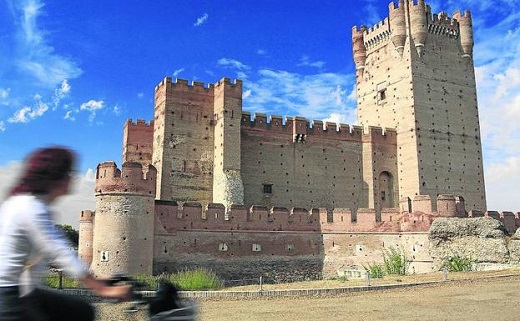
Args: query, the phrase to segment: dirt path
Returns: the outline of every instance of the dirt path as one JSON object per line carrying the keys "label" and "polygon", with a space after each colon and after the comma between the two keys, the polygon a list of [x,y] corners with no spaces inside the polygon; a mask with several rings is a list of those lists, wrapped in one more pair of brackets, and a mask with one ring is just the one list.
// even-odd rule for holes
{"label": "dirt path", "polygon": [[401,321],[414,320],[467,320],[475,321],[480,320],[509,321],[520,320],[520,276],[483,279],[472,281],[450,281],[428,286],[420,286],[403,289],[355,293],[351,293],[333,297],[313,297],[235,300],[200,301],[200,321],[222,321],[227,320],[256,321],[295,320],[300,321],[363,320],[397,320]]}

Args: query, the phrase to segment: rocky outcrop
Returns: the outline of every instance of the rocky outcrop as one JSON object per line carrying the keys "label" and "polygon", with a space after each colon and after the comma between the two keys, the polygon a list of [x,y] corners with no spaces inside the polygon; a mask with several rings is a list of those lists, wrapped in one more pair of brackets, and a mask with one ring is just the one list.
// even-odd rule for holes
{"label": "rocky outcrop", "polygon": [[482,217],[478,218],[438,218],[432,224],[429,233],[430,246],[434,269],[440,269],[445,259],[452,257],[470,258],[475,264],[475,268],[480,269],[492,269],[515,266],[520,263],[520,237],[512,236],[508,236],[507,232],[502,222],[490,217]]}

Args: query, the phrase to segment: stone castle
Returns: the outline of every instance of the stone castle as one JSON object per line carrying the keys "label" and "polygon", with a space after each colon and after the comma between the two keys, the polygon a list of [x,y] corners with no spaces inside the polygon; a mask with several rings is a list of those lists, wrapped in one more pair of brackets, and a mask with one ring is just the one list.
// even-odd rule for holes
{"label": "stone castle", "polygon": [[486,206],[473,54],[472,18],[468,11],[448,17],[445,13],[433,14],[425,1],[399,0],[398,4],[389,3],[389,17],[372,27],[352,28],[359,126],[338,124],[295,117],[252,115],[242,110],[242,81],[224,78],[213,84],[164,79],[155,88],[154,120],[129,122],[124,125],[122,166],[119,170],[113,161],[98,164],[95,190],[96,210],[81,213],[79,255],[90,264],[96,274],[105,275],[120,271],[154,274],[196,267],[210,268],[225,278],[244,278],[262,275],[282,280],[310,278],[362,270],[362,264],[380,260],[382,249],[392,246],[400,247],[411,255],[413,270],[417,272],[432,270],[427,231],[435,217],[463,217],[487,214],[501,219],[512,232],[519,223],[514,213],[486,213]]}

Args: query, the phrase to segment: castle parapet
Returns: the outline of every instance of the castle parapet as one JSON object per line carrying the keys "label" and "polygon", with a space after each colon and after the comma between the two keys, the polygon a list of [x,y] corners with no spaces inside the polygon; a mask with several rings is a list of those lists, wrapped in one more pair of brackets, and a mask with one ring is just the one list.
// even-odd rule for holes
{"label": "castle parapet", "polygon": [[437,197],[437,211],[439,216],[446,217],[456,217],[458,216],[455,197],[453,195],[441,194]]}
{"label": "castle parapet", "polygon": [[82,210],[80,216],[80,222],[88,222],[92,223],[94,220],[95,215],[95,211],[87,210]]}
{"label": "castle parapet", "polygon": [[156,187],[155,179],[156,181],[157,170],[151,165],[144,166],[136,162],[125,162],[122,166],[122,170],[120,171],[114,162],[105,162],[97,165],[95,191],[96,195],[112,193],[123,193],[149,195],[155,197]]}
{"label": "castle parapet", "polygon": [[412,208],[413,212],[433,213],[432,212],[432,201],[429,195],[415,195],[413,199],[413,203]]}
{"label": "castle parapet", "polygon": [[385,19],[381,21],[372,27],[365,30],[364,35],[364,43],[365,47],[369,50],[373,49],[378,46],[387,42],[390,38],[391,34],[390,27],[389,18],[385,18]]}
{"label": "castle parapet", "polygon": [[[192,81],[191,84],[188,80],[176,78],[174,82],[171,77],[166,77],[154,88],[156,92],[160,87],[164,86],[168,86],[173,89],[176,89],[181,91],[185,91],[204,92],[214,91],[214,84],[206,84],[202,82]],[[229,78],[228,81],[229,83]]]}
{"label": "castle parapet", "polygon": [[219,231],[252,231],[275,232],[281,231],[292,232],[312,232],[335,233],[340,232],[427,231],[437,213],[424,213],[416,211],[412,213],[401,212],[399,208],[386,208],[378,212],[372,208],[359,208],[355,212],[347,208],[328,209],[324,208],[313,208],[309,210],[302,208],[269,207],[255,205],[248,207],[241,205],[233,205],[226,209],[224,205],[217,203],[210,203],[204,209],[199,202],[187,202],[178,208],[177,203],[173,202],[156,200],[156,233],[174,233],[178,231],[202,230]]}

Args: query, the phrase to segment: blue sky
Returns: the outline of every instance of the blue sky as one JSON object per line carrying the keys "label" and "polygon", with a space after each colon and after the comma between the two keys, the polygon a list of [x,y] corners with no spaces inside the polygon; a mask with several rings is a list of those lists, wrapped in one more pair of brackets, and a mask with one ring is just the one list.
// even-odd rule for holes
{"label": "blue sky", "polygon": [[[121,163],[123,123],[128,119],[153,119],[153,89],[165,76],[213,83],[224,77],[244,80],[244,110],[286,116],[301,116],[311,119],[334,121],[353,124],[356,120],[354,90],[354,65],[352,60],[351,29],[354,25],[374,25],[388,15],[388,1],[375,0],[271,1],[218,1],[128,1],[0,0],[0,195],[11,182],[22,158],[34,148],[51,144],[69,145],[80,154],[80,170],[75,193],[58,204],[59,219],[74,224],[81,209],[93,209],[93,171],[98,163],[109,159]],[[470,10],[473,16],[475,40],[475,58],[488,204],[490,209],[520,211],[520,202],[516,192],[520,178],[520,5],[517,0],[471,1],[428,1],[434,13],[445,11],[450,15],[457,10]]]}

